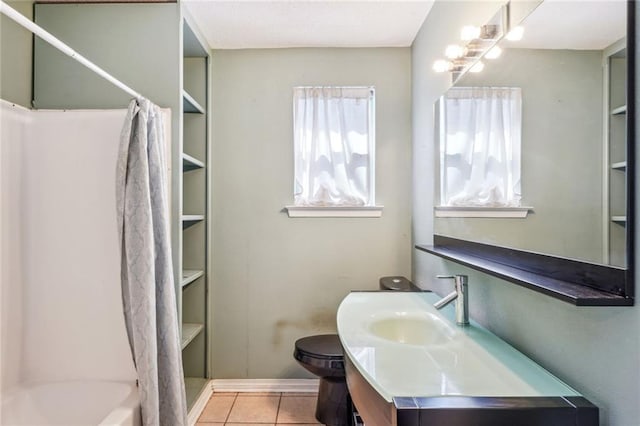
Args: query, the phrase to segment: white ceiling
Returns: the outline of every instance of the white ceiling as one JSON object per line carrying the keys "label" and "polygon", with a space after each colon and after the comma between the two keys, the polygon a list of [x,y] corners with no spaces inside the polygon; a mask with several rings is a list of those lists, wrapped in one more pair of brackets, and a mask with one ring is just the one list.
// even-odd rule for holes
{"label": "white ceiling", "polygon": [[433,0],[262,0],[255,1],[236,0],[182,0],[184,4],[205,38],[213,49],[276,48],[297,47],[387,47],[410,46],[433,4]]}
{"label": "white ceiling", "polygon": [[587,0],[546,0],[535,9],[524,21],[525,34],[522,40],[515,43],[510,43],[506,46],[529,48],[596,50],[601,50],[622,38],[626,35],[626,0]]}

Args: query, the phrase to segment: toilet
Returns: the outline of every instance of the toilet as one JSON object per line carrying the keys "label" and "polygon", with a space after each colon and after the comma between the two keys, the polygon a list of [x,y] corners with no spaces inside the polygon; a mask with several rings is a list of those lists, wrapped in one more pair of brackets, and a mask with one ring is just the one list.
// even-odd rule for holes
{"label": "toilet", "polygon": [[306,369],[320,378],[320,382],[317,399],[315,416],[318,421],[328,426],[349,426],[348,392],[345,375],[343,350],[337,334],[327,334],[310,336],[299,339],[295,342],[294,358]]}
{"label": "toilet", "polygon": [[[345,377],[343,349],[337,334],[327,334],[304,337],[299,339],[295,342],[294,357],[305,369],[319,377],[320,381],[315,416],[318,421],[328,426],[349,426],[351,413],[348,390]],[[401,276],[381,277],[379,283],[380,290],[391,291],[410,291],[414,289],[413,284],[406,278]]]}

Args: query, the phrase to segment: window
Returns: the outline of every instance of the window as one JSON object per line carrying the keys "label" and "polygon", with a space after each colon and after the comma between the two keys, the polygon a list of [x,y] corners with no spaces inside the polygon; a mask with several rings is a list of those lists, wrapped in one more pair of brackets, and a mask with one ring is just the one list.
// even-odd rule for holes
{"label": "window", "polygon": [[520,206],[521,192],[521,88],[485,87],[463,87],[450,89],[440,101],[440,204],[445,207],[499,208]]}
{"label": "window", "polygon": [[365,210],[375,206],[375,162],[374,87],[296,87],[293,94],[295,179],[294,184],[294,207],[317,208],[360,208]]}

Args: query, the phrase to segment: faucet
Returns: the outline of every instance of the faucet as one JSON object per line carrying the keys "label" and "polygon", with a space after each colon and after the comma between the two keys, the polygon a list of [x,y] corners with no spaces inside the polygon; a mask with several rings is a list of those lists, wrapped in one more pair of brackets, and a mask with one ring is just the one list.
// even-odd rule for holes
{"label": "faucet", "polygon": [[456,302],[455,306],[456,324],[460,326],[465,326],[469,324],[468,313],[468,301],[467,296],[468,280],[468,276],[464,275],[438,275],[437,279],[453,279],[455,284],[455,290],[434,304],[435,309],[441,309],[450,303],[455,300]]}

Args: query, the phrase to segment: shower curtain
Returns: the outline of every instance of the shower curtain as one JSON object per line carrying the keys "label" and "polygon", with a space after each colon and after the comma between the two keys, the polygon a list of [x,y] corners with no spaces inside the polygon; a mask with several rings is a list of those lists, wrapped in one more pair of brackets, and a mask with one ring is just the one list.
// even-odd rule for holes
{"label": "shower curtain", "polygon": [[170,250],[164,150],[164,129],[160,109],[145,98],[131,101],[121,136],[116,182],[118,223],[122,254],[121,276],[122,280],[123,305],[128,336],[138,376],[143,425],[187,426],[187,415],[180,342]]}

